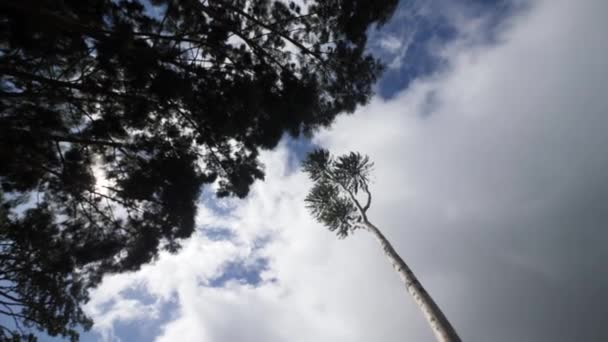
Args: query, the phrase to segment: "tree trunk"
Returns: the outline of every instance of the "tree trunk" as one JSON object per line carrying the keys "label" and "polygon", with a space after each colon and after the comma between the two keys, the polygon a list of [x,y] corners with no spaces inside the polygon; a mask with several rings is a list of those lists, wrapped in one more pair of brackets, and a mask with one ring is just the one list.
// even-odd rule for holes
{"label": "tree trunk", "polygon": [[434,301],[418,280],[411,270],[376,226],[366,221],[365,226],[376,238],[381,245],[385,254],[388,258],[404,283],[406,288],[420,308],[432,329],[432,330],[438,342],[460,342],[461,340],[448,320]]}

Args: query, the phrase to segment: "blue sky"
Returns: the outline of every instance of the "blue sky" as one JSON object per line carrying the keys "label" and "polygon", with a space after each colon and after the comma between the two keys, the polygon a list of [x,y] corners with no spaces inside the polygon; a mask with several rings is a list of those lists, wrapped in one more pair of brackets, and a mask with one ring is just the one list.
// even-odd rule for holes
{"label": "blue sky", "polygon": [[[377,92],[380,97],[389,98],[406,88],[414,80],[440,71],[446,66],[447,60],[433,52],[433,48],[447,44],[451,41],[458,38],[458,29],[457,24],[450,16],[452,11],[462,11],[467,20],[476,20],[482,17],[485,21],[484,32],[486,43],[494,42],[497,27],[506,19],[522,8],[521,4],[507,0],[458,0],[449,2],[443,1],[401,1],[399,5],[394,18],[381,29],[372,33],[369,45],[372,50],[388,65],[388,69],[379,82]],[[393,43],[389,48],[385,45]]]}
{"label": "blue sky", "polygon": [[371,36],[368,48],[390,65],[377,86],[377,97],[353,115],[340,117],[332,128],[318,133],[311,141],[287,139],[274,151],[263,152],[268,181],[256,183],[248,200],[218,200],[203,194],[197,220],[201,228],[177,255],[166,255],[138,272],[107,277],[86,308],[97,323],[82,341],[373,341],[432,340],[428,328],[371,237],[362,233],[340,241],[309,217],[302,202],[310,184],[298,170],[298,163],[312,145],[324,146],[337,153],[354,150],[369,154],[376,166],[372,189],[375,198],[371,211],[372,220],[385,232],[450,318],[465,341],[600,341],[608,339],[604,325],[607,279],[603,272],[608,238],[603,228],[608,221],[608,157],[605,152],[608,104],[605,82],[608,77],[605,40],[607,3],[602,0],[569,1],[563,0],[527,1],[436,0],[402,2],[392,21]]}

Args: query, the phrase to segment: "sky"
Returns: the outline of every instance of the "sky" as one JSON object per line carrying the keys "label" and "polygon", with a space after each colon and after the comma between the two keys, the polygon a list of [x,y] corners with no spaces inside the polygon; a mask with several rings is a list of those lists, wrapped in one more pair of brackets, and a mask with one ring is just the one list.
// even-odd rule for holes
{"label": "sky", "polygon": [[374,198],[368,217],[382,230],[447,315],[464,341],[608,341],[607,275],[605,262],[608,258],[608,133],[608,63],[607,22],[608,4],[605,0],[515,0],[509,1],[431,0],[402,2],[390,23],[370,35],[369,50],[384,59],[388,68],[376,87],[376,96],[352,115],[339,117],[331,128],[317,133],[311,141],[285,139],[276,150],[263,152],[267,181],[255,183],[247,200],[215,199],[210,188],[203,194],[196,219],[199,229],[178,254],[166,254],[137,272],[108,276],[92,294],[86,310],[96,323],[91,331],[83,335],[82,341],[203,341],[301,342],[316,341],[433,341],[431,331],[372,236],[362,231],[341,240],[312,219],[302,202],[311,184],[297,166],[310,146],[321,146],[337,154],[355,150],[368,155],[376,163],[371,188]]}

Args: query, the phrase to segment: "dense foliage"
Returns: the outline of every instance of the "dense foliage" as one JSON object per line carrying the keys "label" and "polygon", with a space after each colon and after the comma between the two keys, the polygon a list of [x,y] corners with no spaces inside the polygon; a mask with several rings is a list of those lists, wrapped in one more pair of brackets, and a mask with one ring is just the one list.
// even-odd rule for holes
{"label": "dense foliage", "polygon": [[285,133],[295,136],[312,133],[316,127],[330,124],[339,112],[350,112],[368,100],[381,67],[377,60],[365,53],[366,35],[372,25],[384,23],[394,10],[397,0],[327,0],[298,4],[286,1],[244,0],[4,0],[0,2],[0,302],[0,340],[28,339],[20,325],[31,326],[53,335],[77,337],[77,325],[91,326],[79,305],[86,300],[87,289],[96,284],[104,273],[133,270],[154,258],[160,249],[177,250],[180,239],[190,236],[195,228],[196,202],[205,184],[216,183],[217,195],[245,197],[251,184],[265,175],[257,158],[260,148],[273,148]]}

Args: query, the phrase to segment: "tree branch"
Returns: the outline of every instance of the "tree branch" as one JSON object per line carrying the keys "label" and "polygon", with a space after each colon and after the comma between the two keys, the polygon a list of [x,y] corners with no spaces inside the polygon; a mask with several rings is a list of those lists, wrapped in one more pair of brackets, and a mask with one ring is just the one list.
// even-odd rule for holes
{"label": "tree branch", "polygon": [[334,177],[330,175],[330,179],[339,185],[343,190],[349,197],[352,203],[356,206],[357,210],[361,216],[362,221],[367,221],[366,212],[354,195],[351,191],[349,191],[343,183],[339,181]]}
{"label": "tree branch", "polygon": [[[266,29],[277,33],[281,37],[294,45],[304,52],[317,58],[324,66],[326,61],[319,55],[313,51],[303,45],[299,42],[295,40],[281,32],[274,29],[271,24],[267,24],[261,21],[255,17],[245,12],[231,4],[224,1],[218,0],[222,5],[229,9],[253,22],[258,25]],[[201,7],[208,13],[209,8],[204,6]]]}
{"label": "tree branch", "polygon": [[363,212],[365,212],[366,213],[370,206],[372,201],[372,196],[366,183],[365,185],[364,183],[363,188],[367,195],[367,200],[365,205],[363,208]]}

